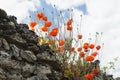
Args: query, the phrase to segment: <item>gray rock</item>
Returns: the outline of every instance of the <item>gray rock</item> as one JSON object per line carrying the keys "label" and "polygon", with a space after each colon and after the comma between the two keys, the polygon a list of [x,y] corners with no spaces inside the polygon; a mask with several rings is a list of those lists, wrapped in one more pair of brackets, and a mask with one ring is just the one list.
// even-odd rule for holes
{"label": "gray rock", "polygon": [[4,35],[12,35],[16,33],[17,33],[17,31],[13,29],[14,30],[6,30],[4,31]]}
{"label": "gray rock", "polygon": [[0,36],[1,38],[3,34],[3,30],[0,30]]}
{"label": "gray rock", "polygon": [[27,42],[22,38],[20,34],[17,33],[12,35],[11,34],[10,39],[13,41],[15,41],[19,43],[23,43],[23,44]]}
{"label": "gray rock", "polygon": [[21,60],[22,60],[22,59],[20,55],[20,49],[17,47],[15,46],[17,45],[11,44],[10,45],[12,52],[12,57],[13,55],[16,59]]}
{"label": "gray rock", "polygon": [[29,80],[50,80],[44,75],[42,74],[38,76],[33,76],[29,78],[26,79]]}
{"label": "gray rock", "polygon": [[21,51],[21,57],[27,61],[30,62],[35,62],[37,59],[33,52],[32,51],[24,50],[26,51]]}
{"label": "gray rock", "polygon": [[27,78],[27,80],[40,80],[36,77],[38,76],[34,76]]}
{"label": "gray rock", "polygon": [[16,25],[12,22],[7,23],[11,26],[15,26]]}
{"label": "gray rock", "polygon": [[49,65],[39,65],[41,64],[37,65],[37,66],[36,70],[38,74],[51,74],[52,73],[51,69]]}
{"label": "gray rock", "polygon": [[40,59],[44,60],[55,61],[56,60],[54,55],[53,57],[50,53],[49,55],[49,52],[45,51],[42,53],[37,54],[37,58]]}
{"label": "gray rock", "polygon": [[23,74],[22,72],[23,77],[30,77],[31,75],[35,70],[35,66],[33,65],[28,64],[26,63],[24,67],[23,65],[22,71],[23,69]]}
{"label": "gray rock", "polygon": [[4,39],[2,40],[3,46],[3,47],[5,50],[9,50],[10,48],[8,42]]}
{"label": "gray rock", "polygon": [[55,56],[51,55],[48,51],[43,51],[43,53],[38,53],[37,55],[38,61],[48,64],[54,68],[52,69],[58,70],[56,71],[61,71],[61,65],[60,67],[61,64],[56,60]]}
{"label": "gray rock", "polygon": [[0,9],[0,18],[7,18],[7,13],[2,9]]}
{"label": "gray rock", "polygon": [[114,80],[113,75],[109,75],[101,71],[99,73],[94,76],[93,80]]}
{"label": "gray rock", "polygon": [[113,75],[107,75],[106,78],[106,80],[114,80]]}
{"label": "gray rock", "polygon": [[0,39],[0,49],[2,46],[2,39]]}
{"label": "gray rock", "polygon": [[96,75],[93,80],[104,80],[103,77],[103,76],[96,77]]}
{"label": "gray rock", "polygon": [[12,66],[12,68],[8,70],[10,72],[8,73],[15,74],[20,74],[22,71],[22,67],[25,66],[21,64],[21,62],[15,60],[11,60]]}
{"label": "gray rock", "polygon": [[22,75],[12,74],[14,75],[8,74],[7,80],[22,80]]}
{"label": "gray rock", "polygon": [[6,52],[4,51],[0,51],[0,61],[2,61],[2,59],[6,59],[9,58],[10,55]]}
{"label": "gray rock", "polygon": [[42,74],[38,74],[37,77],[38,80],[49,80],[46,75],[41,73]]}
{"label": "gray rock", "polygon": [[5,23],[0,23],[0,29],[5,30],[15,29],[16,27],[13,25],[11,25],[11,22],[6,22],[8,23],[3,24]]}
{"label": "gray rock", "polygon": [[6,75],[3,69],[1,67],[0,69],[0,79],[6,79]]}
{"label": "gray rock", "polygon": [[118,77],[114,80],[120,80],[120,77]]}
{"label": "gray rock", "polygon": [[14,16],[8,16],[9,20],[15,24],[13,25],[17,24],[17,18]]}
{"label": "gray rock", "polygon": [[12,61],[4,60],[0,62],[1,67],[4,69],[9,69],[13,67],[12,63],[10,62]]}
{"label": "gray rock", "polygon": [[[25,29],[24,32],[26,32],[26,35],[25,33],[21,33],[22,38],[26,40],[28,41],[26,42],[33,43],[37,44],[37,36],[34,34],[32,34],[34,33]],[[23,31],[23,30],[22,29],[22,31]]]}
{"label": "gray rock", "polygon": [[27,49],[34,52],[38,52],[39,51],[39,47],[36,47],[38,46],[32,43],[28,43],[27,46],[28,46]]}

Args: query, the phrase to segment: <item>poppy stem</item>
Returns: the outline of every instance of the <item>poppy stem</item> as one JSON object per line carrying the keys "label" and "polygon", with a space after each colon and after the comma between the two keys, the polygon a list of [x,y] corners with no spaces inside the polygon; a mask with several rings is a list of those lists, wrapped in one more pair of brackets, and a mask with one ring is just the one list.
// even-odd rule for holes
{"label": "poppy stem", "polygon": [[81,18],[80,22],[81,20],[80,25],[80,32],[81,34],[82,26],[82,13],[80,16]]}

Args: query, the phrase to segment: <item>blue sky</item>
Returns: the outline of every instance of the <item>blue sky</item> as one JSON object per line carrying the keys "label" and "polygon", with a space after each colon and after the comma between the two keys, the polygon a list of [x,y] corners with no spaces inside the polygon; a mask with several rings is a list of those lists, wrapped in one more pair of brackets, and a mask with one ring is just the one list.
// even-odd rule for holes
{"label": "blue sky", "polygon": [[[100,55],[101,64],[104,66],[105,65],[114,58],[116,57],[120,57],[120,36],[120,4],[119,6],[120,0],[63,0],[65,1],[61,0],[9,0],[11,1],[5,0],[0,0],[0,8],[4,9],[10,15],[15,15],[17,18],[19,23],[23,22],[28,24],[30,21],[29,16],[32,15],[32,19],[34,20],[34,13],[32,12],[41,11],[43,7],[44,9],[45,7],[45,14],[49,16],[53,16],[49,13],[51,13],[51,11],[55,11],[55,9],[52,5],[56,5],[57,12],[58,11],[62,10],[65,14],[66,17],[68,14],[66,10],[69,9],[73,8],[74,9],[73,14],[74,22],[78,23],[79,25],[80,21],[80,18],[79,18],[81,14],[83,15],[82,28],[82,32],[85,37],[88,37],[88,35],[90,32],[93,37],[96,31],[97,32],[103,32],[102,42],[105,44],[103,50]],[[112,73],[114,72],[114,76],[120,76],[120,66],[119,68],[120,63],[120,59],[118,59],[118,61],[116,64],[116,70],[114,71],[109,71],[107,72]],[[76,30],[74,30],[74,35],[76,34]],[[78,27],[76,26],[78,25],[74,24],[75,27]],[[51,17],[48,18],[51,20]]]}

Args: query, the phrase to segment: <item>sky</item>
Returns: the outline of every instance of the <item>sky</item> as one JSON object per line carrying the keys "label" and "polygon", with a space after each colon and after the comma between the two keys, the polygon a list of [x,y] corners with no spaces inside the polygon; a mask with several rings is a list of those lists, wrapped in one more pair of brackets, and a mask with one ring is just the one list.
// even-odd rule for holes
{"label": "sky", "polygon": [[[120,76],[120,66],[119,68],[120,62],[120,41],[120,19],[120,0],[63,0],[65,1],[61,0],[0,0],[0,8],[4,9],[7,13],[9,15],[13,15],[17,17],[18,24],[19,23],[27,23],[27,25],[30,21],[29,15],[30,16],[33,18],[30,18],[34,20],[34,16],[32,16],[30,15],[34,15],[36,11],[42,11],[43,8],[45,8],[45,14],[49,16],[53,16],[52,15],[51,12],[56,10],[58,11],[62,11],[64,12],[64,16],[67,16],[68,14],[66,11],[69,9],[74,9],[73,13],[72,17],[73,15],[74,22],[78,23],[79,24],[81,20],[80,21],[80,17],[81,13],[83,15],[81,25],[82,25],[81,32],[86,37],[88,37],[88,35],[90,32],[92,36],[97,32],[103,32],[103,37],[102,35],[101,43],[105,43],[104,44],[103,50],[102,50],[100,55],[101,65],[104,66],[108,65],[108,62],[113,60],[113,58],[119,57],[118,60],[115,65],[116,70],[111,70],[107,72],[115,75],[113,76],[115,77]],[[76,34],[76,30],[73,31],[74,35]],[[56,8],[53,6],[56,5]],[[77,26],[75,23],[74,26]],[[51,18],[53,17],[49,17]]]}

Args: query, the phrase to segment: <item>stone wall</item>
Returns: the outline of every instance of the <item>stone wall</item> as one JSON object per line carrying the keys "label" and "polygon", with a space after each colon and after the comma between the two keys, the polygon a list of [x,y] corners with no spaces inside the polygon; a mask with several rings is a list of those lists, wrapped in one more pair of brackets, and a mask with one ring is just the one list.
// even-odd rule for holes
{"label": "stone wall", "polygon": [[24,24],[17,24],[17,18],[13,16],[8,16],[6,12],[1,9],[0,10],[0,80],[2,79],[3,80],[60,80],[62,76],[62,72],[60,67],[60,63],[56,60],[55,55],[55,53],[51,50],[47,44],[39,46],[38,44],[37,46],[37,36],[34,32],[30,31],[28,25]]}

